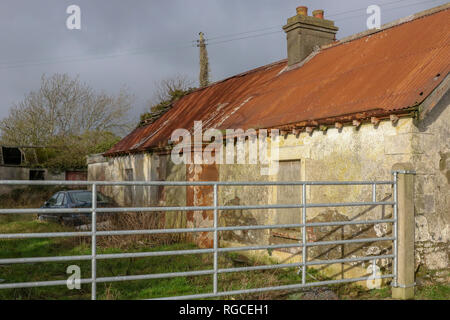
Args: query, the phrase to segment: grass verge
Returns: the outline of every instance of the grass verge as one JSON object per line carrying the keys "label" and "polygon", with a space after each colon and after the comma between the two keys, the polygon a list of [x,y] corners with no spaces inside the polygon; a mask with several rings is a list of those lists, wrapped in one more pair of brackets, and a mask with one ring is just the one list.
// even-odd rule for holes
{"label": "grass verge", "polygon": [[[97,284],[98,299],[146,299],[170,296],[208,293],[212,291],[212,275],[103,283]],[[212,253],[191,255],[103,260],[97,260],[97,277],[105,277],[166,273],[211,269],[213,265]],[[85,239],[63,238],[40,239],[0,240],[0,259],[27,257],[90,255],[90,243]],[[80,266],[82,279],[89,278],[91,274],[91,261],[74,261],[58,263],[33,263],[9,265],[9,264],[0,265],[0,284],[36,281],[65,280],[70,276],[65,272],[70,265]],[[298,283],[302,280],[294,268],[219,274],[219,291],[226,291]],[[0,290],[0,300],[21,299],[90,299],[90,285],[81,285],[81,289],[70,290],[65,286],[59,286]],[[74,231],[67,227],[54,223],[36,221],[33,217],[0,217],[0,233],[39,232],[51,232]],[[138,244],[122,249],[111,247],[98,247],[98,254],[109,253],[180,250],[197,248],[194,244],[181,243],[175,244],[153,246]],[[259,263],[249,260],[244,263],[235,255],[222,254],[219,259],[219,268],[228,268],[247,265],[252,266]],[[278,291],[237,296],[232,299],[281,299],[288,293]]]}

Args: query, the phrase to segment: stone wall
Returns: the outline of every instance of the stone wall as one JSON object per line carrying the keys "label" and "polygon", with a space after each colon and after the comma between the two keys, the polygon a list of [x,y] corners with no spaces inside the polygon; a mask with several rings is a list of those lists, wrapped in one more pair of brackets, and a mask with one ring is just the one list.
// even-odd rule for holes
{"label": "stone wall", "polygon": [[[65,180],[65,171],[59,172],[54,171],[47,169],[33,168],[18,166],[14,166],[0,165],[0,180],[30,180],[30,170],[35,170],[44,171],[44,176],[45,180]],[[21,189],[27,186],[12,186],[0,185],[0,194],[8,193],[15,189]]]}
{"label": "stone wall", "polygon": [[[28,180],[29,178],[29,169],[24,167],[4,166],[0,166],[0,180]],[[20,187],[12,186],[0,185],[0,195],[3,194],[10,192],[15,189],[19,188]]]}
{"label": "stone wall", "polygon": [[[290,135],[280,142],[280,159],[298,159],[302,161],[305,180],[311,181],[330,180],[392,180],[391,169],[395,163],[408,162],[412,164],[417,173],[415,181],[416,249],[416,266],[422,265],[428,269],[437,269],[448,268],[448,247],[450,224],[450,131],[448,126],[450,118],[448,95],[423,121],[417,121],[410,118],[401,118],[397,124],[393,124],[389,121],[383,121],[377,126],[365,123],[358,129],[348,126],[340,130],[333,128],[324,132],[316,131],[311,135],[304,133],[297,137]],[[372,208],[352,208],[308,209],[308,221],[345,220],[354,218],[363,219],[380,219],[392,216],[392,208],[388,206]],[[307,200],[314,203],[352,201],[370,201],[372,194],[370,187],[351,186],[339,187],[313,187],[307,187]],[[308,230],[308,237],[313,240],[336,240],[353,235],[362,234],[366,237],[378,237],[389,235],[391,231],[390,225],[376,225],[367,229],[367,226],[347,227],[345,232],[337,228],[326,228],[322,230]],[[391,248],[382,242],[373,245],[359,246],[350,246],[342,251],[377,255],[390,252]],[[392,201],[392,189],[389,185],[377,188],[377,200]],[[329,258],[345,257],[336,249],[321,248],[312,254]],[[388,261],[382,261],[381,265],[387,265]]]}
{"label": "stone wall", "polygon": [[414,140],[415,152],[412,160],[417,172],[415,183],[416,245],[416,264],[421,265],[433,270],[447,268],[449,264],[450,218],[450,126],[450,93],[448,92],[444,97],[423,120],[417,123]]}
{"label": "stone wall", "polygon": [[[394,124],[390,121],[381,121],[378,125],[364,124],[359,127],[345,126],[341,129],[331,128],[325,131],[316,130],[311,134],[304,132],[296,136],[291,134],[281,139],[280,146],[280,160],[300,160],[303,179],[307,181],[389,181],[394,180],[391,171],[394,164],[400,162],[410,162],[412,154],[412,132],[414,127],[412,119],[405,118]],[[336,207],[307,209],[307,222],[345,221],[354,220],[389,219],[393,213],[392,206],[366,206],[364,207]],[[340,227],[316,227],[307,229],[308,241],[330,241],[360,238],[379,238],[392,235],[391,224],[362,225]],[[392,242],[380,242],[322,246],[308,248],[308,260],[322,260],[351,258],[360,256],[388,254],[392,252]],[[306,203],[331,203],[372,201],[372,186],[307,186],[306,191]],[[326,272],[334,277],[350,277],[359,276],[369,265],[363,262],[359,263],[334,265],[326,268]],[[392,201],[393,189],[391,185],[379,185],[376,191],[376,201]],[[302,239],[299,231],[297,234],[287,233],[271,238],[274,243],[293,243]],[[377,262],[380,268],[389,268],[392,260],[387,259]],[[279,255],[284,258],[294,257],[292,250],[289,255]]]}

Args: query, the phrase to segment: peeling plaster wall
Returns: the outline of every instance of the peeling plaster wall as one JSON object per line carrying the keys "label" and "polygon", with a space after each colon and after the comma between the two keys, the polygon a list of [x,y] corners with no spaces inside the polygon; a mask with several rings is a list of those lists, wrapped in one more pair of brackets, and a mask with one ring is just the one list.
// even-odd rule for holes
{"label": "peeling plaster wall", "polygon": [[[375,127],[371,124],[364,124],[358,129],[348,125],[341,129],[331,128],[324,132],[316,130],[311,134],[304,132],[297,136],[290,134],[280,139],[280,161],[289,161],[300,160],[301,180],[312,181],[331,181],[392,180],[391,168],[396,163],[410,161],[413,150],[412,143],[412,134],[414,127],[411,119],[401,119],[395,126],[389,121],[382,121]],[[392,206],[371,207],[311,208],[307,210],[307,222],[313,222],[380,219],[386,219],[392,216]],[[354,225],[343,227],[323,227],[307,228],[308,241],[323,241],[342,240],[352,238],[372,238],[388,236],[391,232],[391,225]],[[372,186],[308,186],[306,190],[307,203],[328,203],[372,201]],[[392,242],[378,242],[374,243],[321,246],[308,249],[308,260],[322,260],[348,258],[360,256],[386,254],[391,252]],[[334,265],[325,269],[328,274],[334,277],[345,276],[361,276],[361,268],[367,268],[369,263],[356,263],[358,264]],[[298,243],[302,238],[301,232],[297,228],[297,232],[283,231],[276,234],[269,231],[269,244]],[[268,253],[283,261],[301,261],[301,249],[286,249]],[[377,186],[377,201],[392,201],[392,185]],[[277,203],[277,187],[273,188],[272,203]],[[379,267],[387,267],[391,260],[378,261]],[[301,210],[298,209],[298,223],[301,223]],[[292,203],[301,203],[301,199],[292,199]],[[273,224],[273,215],[266,222]],[[271,180],[276,180],[278,176],[271,176]],[[234,178],[233,173],[230,173],[229,179]],[[277,213],[271,210],[271,214]]]}
{"label": "peeling plaster wall", "polygon": [[[409,118],[401,118],[395,125],[390,121],[381,121],[378,125],[364,124],[360,127],[346,126],[341,129],[331,128],[324,132],[317,130],[310,135],[304,132],[296,136],[290,134],[280,140],[280,161],[299,160],[302,180],[311,181],[392,180],[391,168],[396,163],[411,162],[417,172],[415,179],[416,250],[416,262],[430,269],[448,268],[449,215],[450,147],[448,95],[421,123]],[[210,180],[229,181],[248,181],[277,180],[277,175],[262,176],[260,165],[225,164],[216,166],[185,165],[173,165],[169,156],[139,154],[122,157],[109,158],[105,163],[89,164],[89,179],[121,181],[126,179],[141,180],[204,181]],[[147,187],[113,187],[105,190],[122,205],[126,204],[128,194],[132,194],[132,205],[211,205],[213,200],[211,187],[171,188]],[[372,207],[312,208],[307,211],[308,222],[381,219],[392,217],[392,206]],[[308,236],[311,241],[337,240],[360,237],[382,237],[391,235],[391,224],[340,226],[338,227],[307,228]],[[311,203],[372,201],[372,186],[309,186],[307,190],[307,201]],[[219,191],[219,205],[244,205],[277,203],[277,187],[260,187],[248,186],[238,187],[220,186]],[[352,244],[313,248],[308,251],[309,259],[335,259],[369,255],[387,254],[392,250],[390,241],[369,244]],[[299,231],[274,236],[274,231],[269,230],[222,232],[220,236],[223,245],[297,243],[302,238]],[[276,210],[234,210],[219,212],[219,226],[275,224]],[[181,227],[212,227],[212,212],[179,212],[166,215],[166,224]],[[392,185],[377,186],[376,201],[392,201]],[[212,233],[206,233],[193,238],[203,247],[212,247]],[[285,250],[281,258],[299,260],[300,250]],[[390,260],[378,262],[380,267],[388,267]],[[126,175],[126,169],[132,169],[132,177]],[[342,267],[341,272],[348,274],[348,270]],[[293,203],[299,203],[302,199],[293,199]],[[368,263],[361,263],[362,268],[368,267]],[[299,224],[301,215],[299,209]]]}
{"label": "peeling plaster wall", "polygon": [[[301,177],[308,181],[393,180],[391,172],[393,164],[401,162],[411,162],[418,173],[415,180],[415,209],[417,217],[416,240],[417,262],[430,269],[448,268],[449,206],[449,132],[448,125],[450,109],[443,105],[435,110],[436,116],[431,115],[422,123],[417,123],[411,118],[402,118],[396,125],[389,121],[381,121],[377,127],[371,124],[364,124],[358,129],[349,125],[341,129],[330,128],[326,132],[314,131],[312,135],[303,132],[297,137],[291,134],[281,139],[280,146],[280,160],[301,160]],[[356,219],[382,219],[392,217],[393,211],[391,206],[374,207],[317,208],[308,209],[308,222],[338,221]],[[313,186],[307,188],[307,201],[311,203],[372,201],[372,186]],[[341,228],[332,227],[312,228],[307,229],[309,240],[318,241],[339,240],[360,237],[380,237],[389,236],[392,232],[390,223],[375,225],[358,225]],[[370,244],[354,244],[342,246],[326,246],[309,249],[309,259],[334,259],[370,255],[388,254],[392,251],[390,241]],[[260,204],[277,203],[276,187],[266,187],[266,191],[253,187],[241,187],[237,188],[221,187],[219,198],[219,204]],[[281,236],[275,239],[270,231],[244,232],[236,231],[223,234],[222,239],[227,242],[243,244],[256,243],[262,244],[289,243],[299,242],[302,232],[292,233],[287,232],[284,240]],[[244,210],[220,213],[221,225],[254,224],[274,224],[275,210]],[[237,181],[269,179],[276,180],[276,176],[264,177],[259,173],[260,165],[220,165],[220,181]],[[376,195],[377,201],[392,201],[392,187],[389,185],[377,186]],[[298,259],[299,250],[287,250],[283,258],[291,256]],[[390,260],[379,261],[379,266],[386,267],[390,264]],[[367,263],[362,263],[363,268],[369,267]]]}
{"label": "peeling plaster wall", "polygon": [[[159,155],[147,153],[110,158],[108,159],[100,157],[88,159],[88,180],[95,181],[186,181],[185,165],[175,165],[170,161],[166,155]],[[128,206],[143,207],[153,205],[182,206],[186,206],[186,187],[136,186],[100,186],[99,191],[112,198],[117,202],[119,206]],[[164,224],[167,228],[184,227],[186,224],[186,218],[184,212],[168,212],[164,214]]]}
{"label": "peeling plaster wall", "polygon": [[[376,127],[370,124],[364,124],[358,129],[348,126],[340,130],[332,128],[325,132],[314,131],[312,135],[301,133],[298,138],[292,135],[280,141],[280,160],[298,158],[302,160],[305,180],[313,181],[328,180],[392,180],[391,169],[394,164],[400,162],[411,162],[417,172],[415,180],[416,248],[416,264],[422,263],[428,269],[448,268],[448,245],[450,230],[449,196],[450,168],[450,135],[449,130],[450,110],[447,99],[442,101],[421,123],[409,118],[402,118],[395,126],[389,121],[383,121]],[[314,203],[352,201],[371,201],[372,194],[371,187],[351,186],[332,187],[325,186],[315,187],[307,187],[307,201]],[[336,220],[359,219],[379,219],[392,216],[392,208],[388,206],[373,208],[322,208],[308,209],[308,221]],[[376,225],[372,227],[360,226],[346,227],[344,231],[338,228],[323,230],[308,230],[308,236],[315,241],[336,240],[352,235],[360,234],[365,237],[381,237],[391,233],[391,225]],[[311,251],[312,255],[334,258],[358,255],[362,252],[366,254],[382,254],[390,252],[390,246],[382,243],[371,245],[347,246],[341,251],[324,247]],[[392,201],[392,187],[380,185],[377,189],[377,201]],[[380,265],[387,265],[387,261],[382,261]]]}
{"label": "peeling plaster wall", "polygon": [[[267,205],[273,202],[273,197],[274,187],[270,186],[219,186],[219,204],[224,206],[245,205]],[[272,212],[269,210],[257,209],[259,210],[227,210],[219,212],[219,226],[258,225],[267,225],[271,219]],[[261,165],[228,164],[220,165],[220,181],[268,181],[271,177],[261,175]],[[220,232],[221,240],[231,243],[237,243],[241,245],[248,244],[266,244],[269,242],[270,230],[250,230],[246,231],[238,230],[240,231]]]}
{"label": "peeling plaster wall", "polygon": [[435,270],[449,267],[450,216],[450,99],[450,95],[448,91],[444,97],[423,120],[417,124],[417,130],[415,134],[413,162],[416,168],[417,173],[415,181],[416,247],[416,263]]}

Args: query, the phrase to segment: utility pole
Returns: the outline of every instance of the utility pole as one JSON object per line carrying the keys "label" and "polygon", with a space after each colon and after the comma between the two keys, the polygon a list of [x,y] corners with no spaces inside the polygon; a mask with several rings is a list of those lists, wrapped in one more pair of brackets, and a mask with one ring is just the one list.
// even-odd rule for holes
{"label": "utility pole", "polygon": [[200,32],[199,35],[200,37],[198,41],[197,39],[197,45],[200,49],[200,69],[199,80],[199,84],[201,88],[205,87],[209,85],[209,62],[207,50],[206,45],[207,45],[204,36],[203,32]]}

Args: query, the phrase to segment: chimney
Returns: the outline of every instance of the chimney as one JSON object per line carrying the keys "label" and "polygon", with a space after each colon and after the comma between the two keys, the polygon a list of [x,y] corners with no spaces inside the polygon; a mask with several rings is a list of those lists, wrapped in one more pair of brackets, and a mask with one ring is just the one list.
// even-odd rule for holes
{"label": "chimney", "polygon": [[324,19],[324,10],[317,10],[313,11],[313,16],[308,16],[308,8],[304,6],[301,6],[296,9],[298,14],[288,19],[287,24],[282,28],[286,32],[287,38],[288,66],[294,65],[302,61],[313,52],[316,46],[320,46],[328,44],[332,42],[336,39],[336,34],[338,30],[333,21]]}

